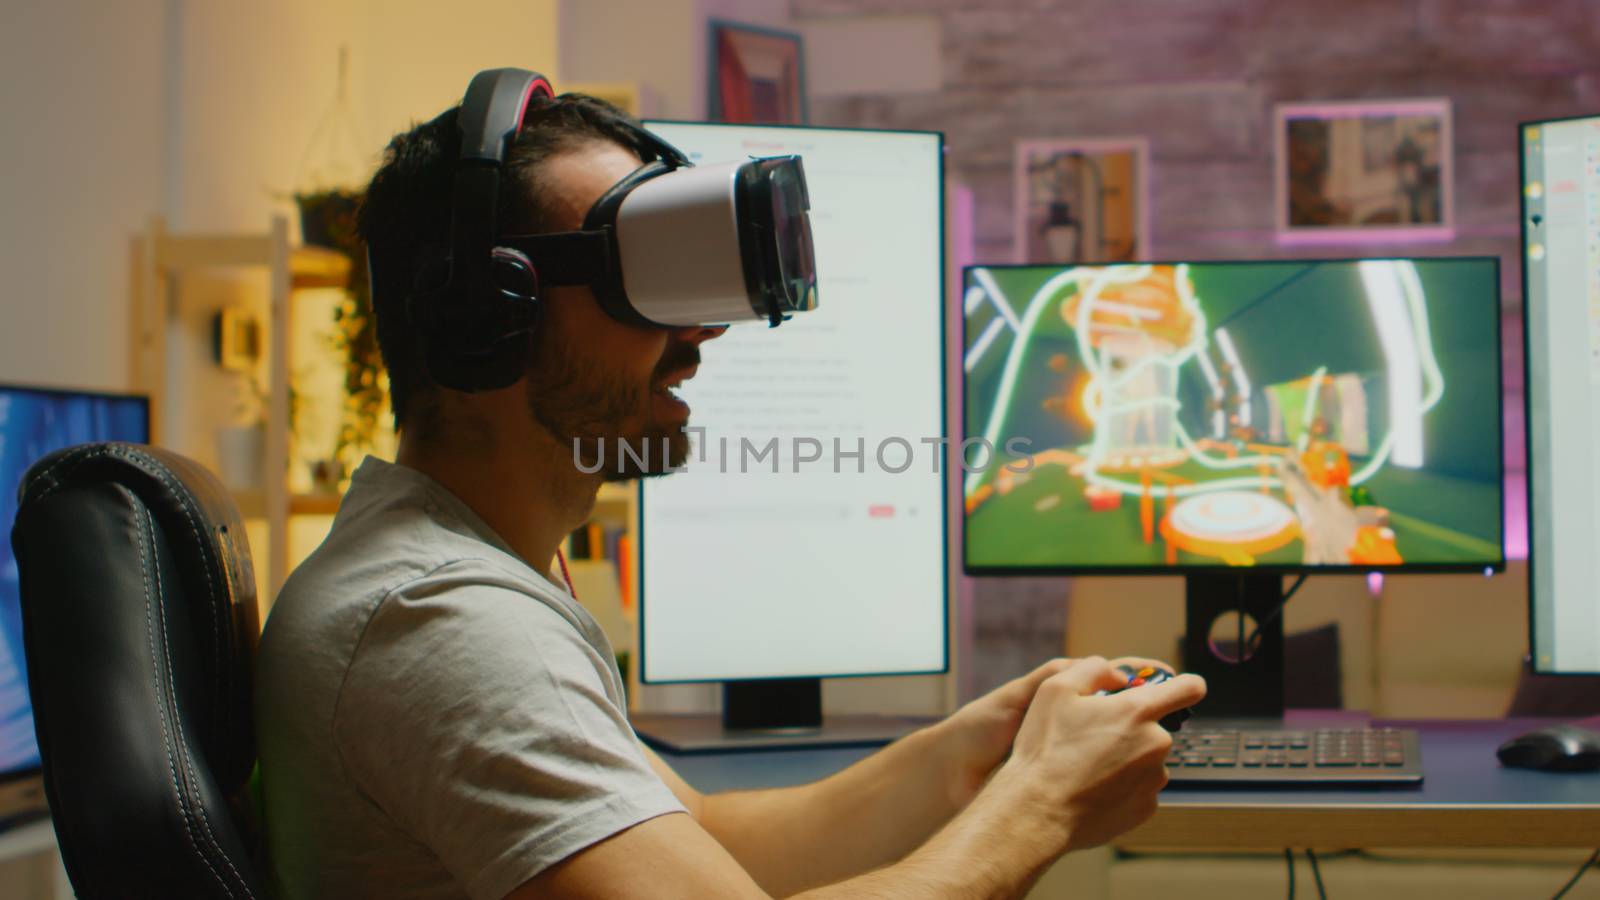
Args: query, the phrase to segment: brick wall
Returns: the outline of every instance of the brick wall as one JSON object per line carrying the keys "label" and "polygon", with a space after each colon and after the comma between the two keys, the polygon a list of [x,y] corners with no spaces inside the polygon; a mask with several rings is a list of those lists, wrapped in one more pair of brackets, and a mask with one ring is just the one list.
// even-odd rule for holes
{"label": "brick wall", "polygon": [[[868,83],[858,93],[812,100],[814,124],[941,130],[950,144],[949,174],[975,191],[977,260],[1009,263],[1012,257],[1012,160],[1015,141],[1028,138],[1146,135],[1151,141],[1152,258],[1166,259],[1272,258],[1302,256],[1495,254],[1501,256],[1507,322],[1507,462],[1514,469],[1522,466],[1517,124],[1525,120],[1600,112],[1600,1],[1576,0],[1075,0],[790,0],[795,20],[909,14],[934,15],[942,25],[942,91],[877,96]],[[1456,239],[1448,243],[1280,247],[1273,241],[1271,108],[1278,102],[1447,96],[1453,103]],[[1026,668],[1026,663],[1061,646],[1057,608],[1067,591],[1062,580],[1030,579],[1004,587],[979,581],[971,585],[972,675],[963,678],[962,694],[970,694]]]}
{"label": "brick wall", "polygon": [[1517,297],[1517,123],[1529,119],[1600,112],[1600,4],[1589,0],[1186,0],[1079,0],[1063,3],[1016,0],[791,0],[795,19],[911,12],[934,13],[943,22],[943,91],[876,97],[867,84],[856,95],[818,99],[810,107],[816,124],[942,130],[950,144],[950,175],[971,185],[978,199],[977,241],[980,259],[1010,260],[1013,143],[1022,138],[1145,135],[1151,139],[1153,255],[1162,259],[1395,253],[1395,245],[1280,248],[1272,242],[1271,106],[1288,101],[1447,96],[1454,102],[1457,240],[1446,244],[1406,245],[1399,252],[1422,254],[1503,254],[1508,299]]}

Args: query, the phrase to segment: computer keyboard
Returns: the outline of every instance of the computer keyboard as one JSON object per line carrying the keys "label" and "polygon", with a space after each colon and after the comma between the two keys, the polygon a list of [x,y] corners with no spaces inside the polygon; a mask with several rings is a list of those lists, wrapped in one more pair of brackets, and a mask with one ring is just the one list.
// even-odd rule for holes
{"label": "computer keyboard", "polygon": [[1170,784],[1207,786],[1233,784],[1294,786],[1311,784],[1380,785],[1420,783],[1423,777],[1417,732],[1410,729],[1375,728],[1353,729],[1262,729],[1212,728],[1197,723],[1177,733],[1167,762]]}

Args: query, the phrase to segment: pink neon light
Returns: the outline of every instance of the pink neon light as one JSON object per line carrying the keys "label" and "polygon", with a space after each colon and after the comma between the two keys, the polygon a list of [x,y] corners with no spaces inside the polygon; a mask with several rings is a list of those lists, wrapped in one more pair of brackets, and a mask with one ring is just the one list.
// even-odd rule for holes
{"label": "pink neon light", "polygon": [[1447,242],[1455,239],[1457,235],[1456,229],[1450,226],[1421,226],[1390,228],[1307,227],[1303,226],[1276,232],[1276,242],[1280,245],[1326,244],[1427,243]]}
{"label": "pink neon light", "polygon": [[1430,99],[1414,100],[1382,100],[1369,102],[1345,101],[1322,103],[1300,103],[1286,104],[1281,108],[1282,118],[1287,119],[1314,118],[1318,119],[1417,114],[1428,115],[1439,115],[1441,101]]}

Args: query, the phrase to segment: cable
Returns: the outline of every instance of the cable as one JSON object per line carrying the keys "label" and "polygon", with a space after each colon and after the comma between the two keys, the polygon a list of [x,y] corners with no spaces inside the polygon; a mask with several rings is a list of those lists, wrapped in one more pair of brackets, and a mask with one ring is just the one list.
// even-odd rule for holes
{"label": "cable", "polygon": [[1311,866],[1312,871],[1317,889],[1319,900],[1326,900],[1326,895],[1317,858],[1313,850],[1309,846],[1306,850],[1306,854]]}
{"label": "cable", "polygon": [[557,555],[561,573],[569,594],[576,601],[576,595],[572,580],[571,580],[566,559],[562,551],[558,546]]}
{"label": "cable", "polygon": [[1555,894],[1552,900],[1559,900],[1567,894],[1576,884],[1585,872],[1600,859],[1600,849],[1597,849],[1579,868],[1569,881]]}
{"label": "cable", "polygon": [[1287,865],[1287,896],[1288,900],[1294,900],[1295,896],[1295,863],[1292,849],[1286,848],[1284,854]]}
{"label": "cable", "polygon": [[[1302,573],[1285,593],[1282,599],[1276,607],[1256,625],[1249,638],[1241,643],[1241,654],[1241,658],[1245,656],[1247,652],[1253,653],[1256,648],[1262,629],[1274,622],[1282,613],[1290,600],[1306,580],[1309,575]],[[1241,633],[1243,615],[1241,610]]]}

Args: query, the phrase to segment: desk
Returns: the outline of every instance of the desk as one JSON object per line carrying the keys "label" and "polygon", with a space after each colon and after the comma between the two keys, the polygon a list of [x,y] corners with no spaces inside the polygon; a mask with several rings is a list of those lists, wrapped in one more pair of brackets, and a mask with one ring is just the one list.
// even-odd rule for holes
{"label": "desk", "polygon": [[21,900],[69,900],[74,896],[71,887],[58,855],[52,823],[47,819],[20,824],[14,824],[0,831],[0,870],[6,871],[6,877],[0,877],[0,895]]}
{"label": "desk", "polygon": [[[1118,840],[1118,845],[1152,848],[1408,847],[1600,847],[1600,773],[1562,774],[1501,768],[1493,751],[1504,739],[1552,722],[1546,719],[1447,721],[1387,721],[1374,724],[1418,729],[1426,781],[1420,788],[1259,790],[1217,790],[1171,789],[1163,793],[1158,813],[1149,822]],[[867,748],[664,757],[689,783],[704,792],[788,786],[823,778],[870,754]],[[1310,724],[1310,719],[1296,716],[1290,724]]]}

